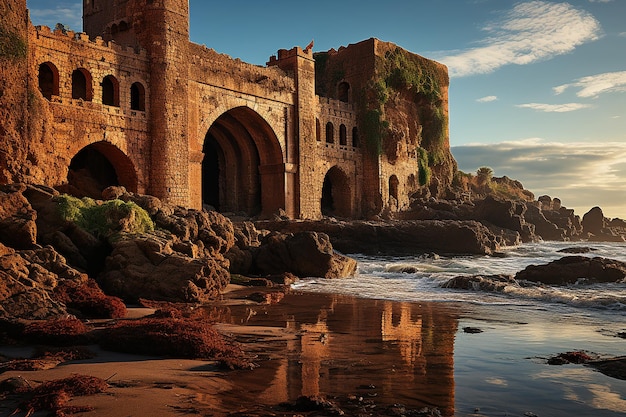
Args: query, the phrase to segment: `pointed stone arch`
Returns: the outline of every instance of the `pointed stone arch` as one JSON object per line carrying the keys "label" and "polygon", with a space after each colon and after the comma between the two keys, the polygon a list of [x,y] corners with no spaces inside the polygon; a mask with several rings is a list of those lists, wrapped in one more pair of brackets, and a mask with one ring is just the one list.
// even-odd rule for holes
{"label": "pointed stone arch", "polygon": [[138,184],[138,178],[134,165],[127,155],[116,146],[108,142],[101,141],[86,146],[74,155],[69,165],[67,181],[67,185],[62,187],[62,191],[81,197],[101,198],[101,192],[109,186],[118,185],[124,186],[129,192],[137,192]]}
{"label": "pointed stone arch", "polygon": [[255,111],[248,107],[240,106],[226,111],[215,120],[206,133],[203,146],[204,157],[202,163],[202,202],[222,212],[244,213],[250,216],[261,214],[268,215],[285,208],[285,167],[281,147],[275,133],[267,122]]}
{"label": "pointed stone arch", "polygon": [[348,175],[336,165],[329,169],[324,178],[322,189],[322,195],[320,204],[322,215],[326,216],[347,217],[351,217],[353,213],[352,202],[352,190],[350,181]]}

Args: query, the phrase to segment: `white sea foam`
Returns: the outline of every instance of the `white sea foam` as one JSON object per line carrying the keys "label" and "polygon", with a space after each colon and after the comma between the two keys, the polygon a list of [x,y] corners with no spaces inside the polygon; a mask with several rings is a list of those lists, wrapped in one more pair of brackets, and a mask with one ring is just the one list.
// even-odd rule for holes
{"label": "white sea foam", "polygon": [[321,280],[305,279],[296,284],[295,288],[304,291],[325,292],[354,295],[362,297],[407,301],[425,301],[468,302],[480,304],[514,304],[534,305],[538,308],[545,308],[545,304],[572,306],[578,308],[611,311],[626,311],[626,283],[556,286],[500,285],[498,291],[464,290],[441,288],[443,283],[456,276],[487,275],[503,274],[512,276],[530,264],[544,264],[569,255],[558,250],[574,247],[588,247],[594,250],[581,255],[592,257],[598,256],[626,261],[626,243],[604,243],[540,242],[505,249],[505,257],[473,256],[439,257],[407,256],[402,257],[351,255],[360,263],[355,277],[341,280]]}

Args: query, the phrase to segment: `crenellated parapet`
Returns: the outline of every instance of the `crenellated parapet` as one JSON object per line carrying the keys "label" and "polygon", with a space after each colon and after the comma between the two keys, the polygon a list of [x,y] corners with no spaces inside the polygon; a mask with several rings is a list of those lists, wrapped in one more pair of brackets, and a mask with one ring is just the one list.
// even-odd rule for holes
{"label": "crenellated parapet", "polygon": [[73,43],[89,48],[104,48],[109,49],[112,54],[125,55],[139,59],[148,59],[148,53],[144,48],[136,47],[129,47],[124,45],[120,45],[113,41],[107,41],[99,36],[92,38],[87,33],[81,32],[77,32],[70,30],[53,29],[44,25],[32,26],[36,39],[43,38],[53,39],[55,41]]}

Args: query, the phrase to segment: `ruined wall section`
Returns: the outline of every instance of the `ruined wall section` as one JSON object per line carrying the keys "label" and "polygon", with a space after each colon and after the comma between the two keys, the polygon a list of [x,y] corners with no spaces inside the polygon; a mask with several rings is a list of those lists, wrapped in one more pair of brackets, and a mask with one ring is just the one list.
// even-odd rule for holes
{"label": "ruined wall section", "polygon": [[36,159],[35,151],[25,144],[28,137],[28,123],[29,83],[27,57],[28,17],[25,0],[19,2],[0,0],[0,14],[3,18],[0,22],[0,133],[0,184],[18,181],[23,181],[33,176],[37,179],[44,179],[38,174],[31,172],[37,165],[32,161]]}
{"label": "ruined wall section", "polygon": [[[377,61],[377,80],[386,79],[387,83],[386,93],[387,97],[384,103],[384,118],[389,124],[383,139],[380,169],[382,178],[390,179],[395,175],[398,181],[397,198],[390,196],[389,183],[382,188],[384,202],[387,210],[394,212],[408,209],[413,195],[442,197],[451,183],[458,166],[450,151],[449,134],[449,114],[448,99],[449,81],[447,67],[442,64],[409,52],[392,43],[375,40],[374,44]],[[416,94],[417,87],[413,85],[399,86],[392,79],[391,71],[397,71],[397,67],[402,69],[402,77],[411,78],[411,82],[417,83],[418,75],[410,72],[415,71],[419,73],[419,80],[422,85]]]}
{"label": "ruined wall section", "polygon": [[[316,134],[316,164],[315,168],[316,176],[315,186],[311,191],[314,200],[320,202],[322,197],[322,189],[325,177],[329,170],[336,166],[348,177],[349,185],[351,216],[357,218],[361,216],[361,204],[363,192],[363,149],[358,136],[357,115],[353,104],[318,96],[317,113],[316,123],[319,130]],[[328,142],[326,126],[329,122],[332,126],[333,136],[332,144]],[[341,144],[341,126],[345,126],[345,144]]]}
{"label": "ruined wall section", "polygon": [[382,194],[383,190],[379,169],[379,156],[369,151],[367,141],[368,127],[364,121],[364,114],[372,99],[367,93],[370,89],[370,85],[375,77],[376,62],[375,51],[375,45],[376,39],[372,38],[364,41],[324,53],[316,54],[316,90],[318,95],[335,99],[339,98],[339,86],[343,81],[349,85],[348,101],[354,106],[359,129],[362,154],[362,169],[360,179],[363,198],[361,210],[364,217],[379,213],[383,208]]}
{"label": "ruined wall section", "polygon": [[[150,154],[151,150],[148,138],[148,111],[131,110],[131,84],[138,82],[145,87],[146,103],[149,99],[149,60],[145,50],[137,51],[104,41],[100,37],[92,40],[84,33],[65,32],[58,30],[52,31],[46,27],[31,27],[29,39],[32,53],[29,71],[36,86],[40,64],[51,63],[58,72],[58,95],[53,95],[49,101],[43,98],[37,87],[37,93],[42,104],[42,111],[50,111],[51,118],[46,129],[55,140],[40,149],[40,153],[50,160],[40,165],[60,167],[48,183],[55,186],[65,182],[71,160],[79,151],[88,145],[101,142],[111,145],[121,151],[106,155],[116,169],[120,183],[133,191],[146,192],[149,181]],[[90,99],[72,98],[72,72],[80,68],[90,81],[87,94]],[[117,83],[119,106],[103,104],[103,93],[102,82],[106,76],[113,76]]]}

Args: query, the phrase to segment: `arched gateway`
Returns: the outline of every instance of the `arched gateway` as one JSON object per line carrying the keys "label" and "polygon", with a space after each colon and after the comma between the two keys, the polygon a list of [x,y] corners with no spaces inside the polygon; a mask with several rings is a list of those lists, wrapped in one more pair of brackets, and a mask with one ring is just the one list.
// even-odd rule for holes
{"label": "arched gateway", "polygon": [[131,192],[137,192],[138,184],[138,178],[133,163],[121,150],[111,143],[101,141],[89,145],[81,149],[72,159],[68,168],[67,189],[62,191],[81,197],[101,198],[101,193],[106,187],[114,185],[121,185]]}
{"label": "arched gateway", "polygon": [[270,126],[258,113],[247,107],[237,107],[226,112],[216,119],[206,134],[203,147],[204,158],[202,164],[202,202],[209,205],[222,212],[243,212],[249,215],[270,214],[285,206],[285,185],[283,155],[278,139]]}

